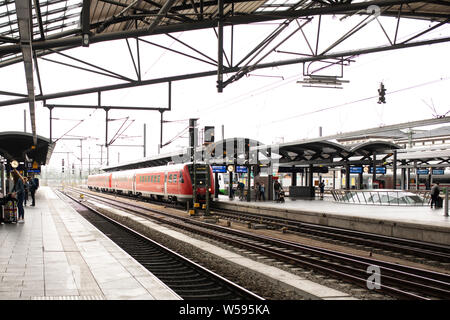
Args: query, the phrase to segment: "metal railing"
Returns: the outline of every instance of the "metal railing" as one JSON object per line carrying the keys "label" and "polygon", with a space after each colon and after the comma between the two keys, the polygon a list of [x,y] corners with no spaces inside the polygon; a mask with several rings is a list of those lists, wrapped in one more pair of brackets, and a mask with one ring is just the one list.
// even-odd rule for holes
{"label": "metal railing", "polygon": [[422,206],[429,205],[431,198],[429,190],[415,190],[407,191],[409,190],[382,189],[346,190],[336,189],[330,191],[335,201],[339,202],[361,204],[383,205],[388,206]]}

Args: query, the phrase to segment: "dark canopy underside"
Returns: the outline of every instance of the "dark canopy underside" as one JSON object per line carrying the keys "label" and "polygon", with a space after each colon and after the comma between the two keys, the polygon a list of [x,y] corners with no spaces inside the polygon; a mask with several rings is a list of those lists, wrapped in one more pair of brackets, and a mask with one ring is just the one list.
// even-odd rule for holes
{"label": "dark canopy underside", "polygon": [[40,165],[44,165],[49,162],[54,146],[55,145],[49,143],[49,139],[37,135],[37,144],[35,148],[33,148],[33,136],[31,133],[17,132],[0,132],[0,156],[1,156],[9,161],[16,160],[20,162],[29,161],[37,161]]}

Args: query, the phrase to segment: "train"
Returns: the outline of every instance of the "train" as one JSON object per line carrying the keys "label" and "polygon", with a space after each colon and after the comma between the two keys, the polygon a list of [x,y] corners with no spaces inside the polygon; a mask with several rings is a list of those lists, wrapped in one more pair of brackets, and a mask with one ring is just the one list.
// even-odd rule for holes
{"label": "train", "polygon": [[[193,203],[194,163],[186,163],[184,164],[170,164],[163,166],[145,168],[119,171],[108,173],[104,173],[88,176],[87,183],[88,189],[103,192],[108,192],[157,200],[161,200],[178,203]],[[207,172],[210,178],[209,188],[210,200],[213,198],[215,189],[214,178],[211,167],[207,164],[195,163],[197,188],[197,200],[201,203],[206,202],[207,186]]]}

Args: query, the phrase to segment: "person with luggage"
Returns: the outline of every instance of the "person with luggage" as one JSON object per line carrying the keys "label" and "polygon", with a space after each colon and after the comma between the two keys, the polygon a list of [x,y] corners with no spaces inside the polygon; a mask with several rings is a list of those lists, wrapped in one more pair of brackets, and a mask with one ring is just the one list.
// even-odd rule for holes
{"label": "person with luggage", "polygon": [[[0,193],[0,207],[1,207],[5,206],[8,202],[17,200],[16,199],[16,194],[14,193],[10,193],[5,196],[4,197],[3,193]],[[0,214],[0,224],[4,225],[4,218],[2,214]]]}
{"label": "person with luggage", "polygon": [[431,208],[433,208],[433,203],[435,206],[435,208],[441,207],[439,204],[439,197],[440,191],[439,184],[438,182],[432,187],[431,192]]}
{"label": "person with luggage", "polygon": [[14,192],[16,192],[17,201],[18,217],[18,223],[24,223],[24,210],[23,206],[24,196],[25,192],[24,187],[23,177],[20,174],[15,168],[12,174],[14,182],[14,186],[12,190]]}
{"label": "person with luggage", "polygon": [[[15,193],[8,193],[5,197],[2,192],[1,194],[0,192],[0,207],[5,207],[8,203],[9,202],[17,201]],[[2,213],[1,215],[0,213],[0,224],[5,224],[5,218]],[[8,223],[8,218],[7,221]]]}

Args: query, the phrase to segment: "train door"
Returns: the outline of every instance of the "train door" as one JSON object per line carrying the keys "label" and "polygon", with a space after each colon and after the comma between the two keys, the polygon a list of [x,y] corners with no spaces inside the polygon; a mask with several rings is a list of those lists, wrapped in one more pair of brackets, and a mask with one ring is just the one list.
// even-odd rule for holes
{"label": "train door", "polygon": [[131,191],[134,196],[136,193],[136,174],[135,172],[132,176]]}
{"label": "train door", "polygon": [[166,172],[168,171],[164,172],[164,198],[166,199],[168,198],[167,193],[167,184],[168,176],[168,172]]}

